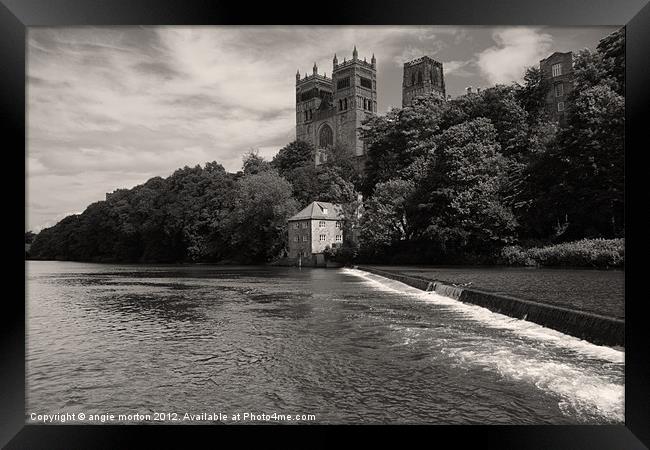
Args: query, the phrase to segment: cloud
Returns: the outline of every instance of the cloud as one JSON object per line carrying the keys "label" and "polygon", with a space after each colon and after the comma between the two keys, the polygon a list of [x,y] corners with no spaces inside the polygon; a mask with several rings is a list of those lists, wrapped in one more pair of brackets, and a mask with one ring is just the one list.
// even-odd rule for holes
{"label": "cloud", "polygon": [[490,83],[502,83],[506,84],[515,81],[521,81],[526,67],[537,65],[539,61],[548,55],[552,42],[551,36],[536,29],[519,27],[499,30],[494,32],[492,36],[497,46],[489,47],[478,54],[477,62],[478,66]]}
{"label": "cloud", "polygon": [[402,62],[426,54],[444,62],[447,92],[461,92],[465,84],[484,84],[483,72],[498,81],[518,74],[518,70],[548,48],[548,35],[529,29],[501,29],[494,33],[496,46],[485,49],[491,42],[482,38],[490,30],[444,26],[370,26],[348,27],[318,26],[214,26],[164,27],[35,27],[28,29],[27,56],[27,139],[28,225],[37,228],[60,217],[62,211],[83,211],[88,204],[103,199],[106,192],[137,185],[154,176],[167,176],[179,167],[217,161],[233,173],[241,168],[243,154],[254,147],[268,160],[280,148],[295,138],[295,72],[310,73],[315,61],[321,73],[331,75],[333,55],[349,59],[355,44],[361,59],[377,56],[379,112],[401,103]]}
{"label": "cloud", "polygon": [[463,77],[473,76],[476,73],[469,68],[473,68],[476,64],[476,62],[472,60],[466,61],[453,61],[443,62],[443,68],[445,76],[452,75]]}

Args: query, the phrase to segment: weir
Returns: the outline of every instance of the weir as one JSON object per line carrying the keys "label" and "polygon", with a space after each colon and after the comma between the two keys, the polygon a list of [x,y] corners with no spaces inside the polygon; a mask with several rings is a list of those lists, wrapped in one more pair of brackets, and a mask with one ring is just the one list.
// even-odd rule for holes
{"label": "weir", "polygon": [[454,286],[438,282],[365,266],[355,266],[355,268],[401,282],[408,285],[424,291],[434,291],[440,295],[452,298],[459,301],[484,307],[492,311],[522,320],[526,320],[588,341],[598,345],[619,346],[624,347],[624,320],[572,309],[478,290]]}

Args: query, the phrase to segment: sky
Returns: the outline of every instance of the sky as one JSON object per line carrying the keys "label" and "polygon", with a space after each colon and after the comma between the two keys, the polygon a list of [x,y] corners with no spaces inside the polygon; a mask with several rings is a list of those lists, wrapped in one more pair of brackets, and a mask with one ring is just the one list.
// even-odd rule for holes
{"label": "sky", "polygon": [[402,63],[426,54],[443,63],[447,93],[454,97],[464,94],[467,86],[486,88],[498,83],[520,82],[526,67],[533,66],[555,51],[594,49],[600,39],[614,31],[617,27],[535,27],[369,26],[358,27],[238,26],[197,26],[189,27],[120,27],[28,28],[27,69],[26,230],[40,231],[71,214],[80,213],[91,203],[105,199],[105,193],[138,185],[155,176],[169,176],[175,169],[216,160],[232,173],[241,168],[243,154],[254,148],[268,160],[295,137],[295,72],[311,74],[314,62],[320,73],[331,77],[333,55],[350,60],[355,44],[361,59],[376,56],[379,115],[401,104]]}

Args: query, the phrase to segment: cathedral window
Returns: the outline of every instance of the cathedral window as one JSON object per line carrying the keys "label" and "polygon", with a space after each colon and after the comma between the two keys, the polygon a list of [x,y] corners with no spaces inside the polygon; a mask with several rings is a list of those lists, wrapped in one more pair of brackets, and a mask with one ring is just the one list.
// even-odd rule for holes
{"label": "cathedral window", "polygon": [[341,89],[346,88],[350,86],[350,77],[344,77],[346,78],[342,78],[337,81],[337,89]]}
{"label": "cathedral window", "polygon": [[421,84],[423,81],[422,76],[422,72],[420,71],[418,71],[418,84]]}
{"label": "cathedral window", "polygon": [[343,103],[341,99],[339,99],[339,111],[342,111],[343,109]]}
{"label": "cathedral window", "polygon": [[348,101],[346,97],[344,100],[344,109],[347,110],[348,108]]}
{"label": "cathedral window", "polygon": [[336,235],[335,239],[336,241],[340,241],[342,240],[342,236],[340,235]]}
{"label": "cathedral window", "polygon": [[320,228],[324,228],[326,226],[326,222],[324,221],[319,221],[319,226]]}
{"label": "cathedral window", "polygon": [[319,234],[319,240],[322,242],[326,240],[326,236],[325,234],[321,234],[320,236]]}
{"label": "cathedral window", "polygon": [[411,74],[411,85],[415,85],[415,74],[413,71]]}
{"label": "cathedral window", "polygon": [[372,89],[372,82],[370,79],[362,77],[360,77],[360,85],[363,87],[370,89]]}
{"label": "cathedral window", "polygon": [[333,145],[333,133],[331,127],[325,123],[321,129],[319,133],[319,148],[325,148],[329,147]]}

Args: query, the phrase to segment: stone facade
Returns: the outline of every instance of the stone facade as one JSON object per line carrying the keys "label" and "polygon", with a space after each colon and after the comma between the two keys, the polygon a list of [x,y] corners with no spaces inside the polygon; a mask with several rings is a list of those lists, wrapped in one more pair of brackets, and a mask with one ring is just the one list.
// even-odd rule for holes
{"label": "stone facade", "polygon": [[303,262],[312,261],[314,255],[322,254],[326,247],[335,248],[343,243],[343,220],[342,211],[339,205],[325,202],[313,202],[288,220],[288,258],[295,259],[301,258]]}
{"label": "stone facade", "polygon": [[569,93],[573,90],[573,82],[574,78],[573,67],[573,57],[572,52],[560,53],[562,52],[555,52],[547,58],[540,61],[540,69],[543,79],[549,81],[550,88],[546,96],[547,111],[552,118],[559,122],[565,121],[565,113],[567,106],[567,101]]}
{"label": "stone facade", "polygon": [[433,92],[445,101],[446,95],[442,62],[441,63],[427,56],[424,56],[405,63],[403,70],[402,99],[402,107],[407,106],[411,104],[414,98]]}
{"label": "stone facade", "polygon": [[319,74],[315,63],[311,75],[301,78],[299,72],[296,75],[296,139],[312,143],[317,150],[315,157],[315,165],[325,162],[327,148],[339,145],[348,149],[360,160],[364,158],[366,152],[359,130],[365,118],[377,114],[376,60],[373,54],[371,61],[360,60],[355,46],[352,59],[339,63],[336,55],[334,56],[332,78]]}

